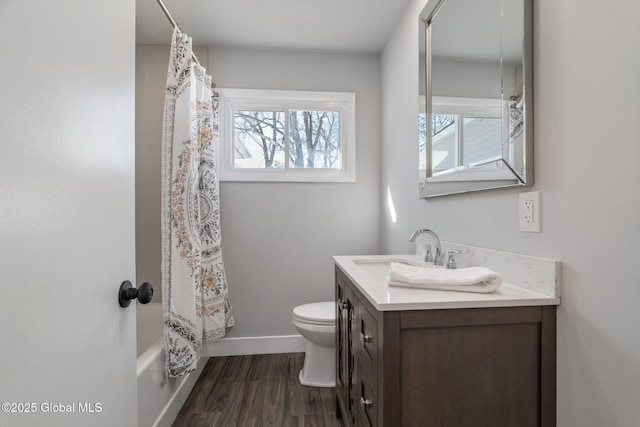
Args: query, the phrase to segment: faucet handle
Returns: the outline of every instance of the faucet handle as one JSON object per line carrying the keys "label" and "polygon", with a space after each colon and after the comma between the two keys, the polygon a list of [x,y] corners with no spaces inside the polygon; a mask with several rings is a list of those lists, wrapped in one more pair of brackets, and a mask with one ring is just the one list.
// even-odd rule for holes
{"label": "faucet handle", "polygon": [[433,262],[434,260],[432,253],[432,248],[430,244],[427,244],[426,247],[426,251],[424,261],[428,263]]}
{"label": "faucet handle", "polygon": [[462,253],[458,250],[454,249],[450,249],[449,251],[448,249],[448,260],[446,266],[447,269],[456,269],[457,267],[456,263],[455,262],[455,255]]}

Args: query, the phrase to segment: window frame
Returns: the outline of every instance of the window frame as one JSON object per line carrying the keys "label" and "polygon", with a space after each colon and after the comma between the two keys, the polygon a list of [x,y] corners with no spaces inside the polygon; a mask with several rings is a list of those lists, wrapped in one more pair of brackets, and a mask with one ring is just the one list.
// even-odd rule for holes
{"label": "window frame", "polygon": [[[355,182],[355,160],[356,146],[355,123],[355,92],[332,92],[243,89],[221,88],[220,93],[220,141],[218,161],[219,160],[219,181],[236,182]],[[340,155],[342,163],[340,168],[298,168],[288,166],[285,161],[285,168],[234,168],[234,113],[236,111],[256,110],[285,112],[285,139],[289,136],[289,120],[287,111],[294,110],[340,111]],[[289,159],[289,143],[285,140],[285,158]]]}

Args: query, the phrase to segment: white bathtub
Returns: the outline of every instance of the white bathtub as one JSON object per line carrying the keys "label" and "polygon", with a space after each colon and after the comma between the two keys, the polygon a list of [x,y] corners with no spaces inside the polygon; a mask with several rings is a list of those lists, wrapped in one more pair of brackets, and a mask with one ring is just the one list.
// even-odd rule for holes
{"label": "white bathtub", "polygon": [[196,370],[185,377],[175,378],[165,381],[164,372],[165,357],[164,352],[162,312],[162,303],[150,303],[146,305],[137,304],[137,343],[138,347],[137,370],[138,400],[138,427],[163,426],[170,427],[177,416],[181,408],[202,371],[208,359],[204,357],[200,357]]}

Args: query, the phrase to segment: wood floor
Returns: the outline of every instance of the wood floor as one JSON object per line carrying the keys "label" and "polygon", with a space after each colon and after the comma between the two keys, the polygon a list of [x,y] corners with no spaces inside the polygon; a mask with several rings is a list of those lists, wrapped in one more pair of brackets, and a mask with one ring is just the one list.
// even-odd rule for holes
{"label": "wood floor", "polygon": [[306,387],[299,384],[298,375],[304,361],[304,353],[288,353],[284,354],[256,355],[211,358],[207,364],[173,425],[174,427],[191,426],[259,427],[264,426],[292,427],[297,426],[340,427],[342,423],[336,417],[335,392],[333,388]]}

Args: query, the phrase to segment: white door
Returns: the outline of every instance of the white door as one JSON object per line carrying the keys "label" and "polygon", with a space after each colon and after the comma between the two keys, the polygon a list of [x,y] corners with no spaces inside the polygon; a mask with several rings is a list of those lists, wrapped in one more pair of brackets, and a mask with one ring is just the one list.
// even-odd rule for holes
{"label": "white door", "polygon": [[134,142],[135,2],[130,0],[87,1],[75,0],[0,0],[0,404],[0,426],[135,426],[137,422],[136,386],[135,303],[125,310],[117,304],[117,289],[123,280],[135,280],[134,203]]}

